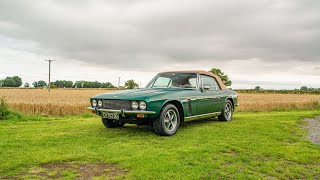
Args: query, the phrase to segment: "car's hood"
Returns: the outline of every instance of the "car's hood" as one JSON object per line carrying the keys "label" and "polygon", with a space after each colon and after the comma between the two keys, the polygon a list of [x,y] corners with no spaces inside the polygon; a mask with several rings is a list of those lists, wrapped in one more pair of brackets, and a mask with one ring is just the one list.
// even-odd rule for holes
{"label": "car's hood", "polygon": [[182,89],[180,88],[146,88],[144,89],[125,90],[123,90],[115,91],[107,93],[100,94],[93,97],[91,98],[104,99],[114,99],[133,100],[144,100],[148,98],[160,95],[163,95],[173,91],[182,91]]}

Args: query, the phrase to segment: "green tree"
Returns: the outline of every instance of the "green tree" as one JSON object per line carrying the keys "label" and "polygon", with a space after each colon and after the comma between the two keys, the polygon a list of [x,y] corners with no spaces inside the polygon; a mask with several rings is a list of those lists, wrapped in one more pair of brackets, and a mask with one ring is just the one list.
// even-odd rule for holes
{"label": "green tree", "polygon": [[76,81],[73,85],[74,88],[84,88],[83,85],[85,81]]}
{"label": "green tree", "polygon": [[57,87],[52,81],[50,84],[50,88],[53,89],[57,88]]}
{"label": "green tree", "polygon": [[140,86],[133,80],[129,80],[125,82],[125,88],[130,89],[138,88]]}
{"label": "green tree", "polygon": [[300,89],[300,90],[307,91],[308,89],[308,87],[306,86],[302,86]]}
{"label": "green tree", "polygon": [[223,72],[219,69],[213,68],[208,72],[211,72],[216,75],[220,77],[223,83],[227,86],[231,86],[232,84],[232,82],[227,75],[223,74],[225,73]]}
{"label": "green tree", "polygon": [[82,81],[76,81],[73,85],[72,87],[75,88],[114,88],[114,86],[109,82],[102,83],[97,81],[91,82],[93,81],[86,81],[80,80]]}
{"label": "green tree", "polygon": [[14,79],[11,77],[7,77],[4,81],[3,79],[3,83],[2,86],[5,87],[16,87],[16,83]]}
{"label": "green tree", "polygon": [[38,87],[38,83],[39,82],[35,81],[31,84],[36,88]]}
{"label": "green tree", "polygon": [[20,87],[22,85],[22,81],[20,77],[18,76],[14,76],[12,77],[6,77],[6,79],[2,80],[1,86],[6,87]]}
{"label": "green tree", "polygon": [[24,85],[24,87],[30,87],[30,85],[27,81]]}
{"label": "green tree", "polygon": [[14,87],[20,87],[22,84],[22,79],[18,76],[13,76],[12,79],[14,79],[14,80],[16,84],[15,83],[16,86]]}
{"label": "green tree", "polygon": [[71,81],[62,80],[58,80],[54,82],[51,84],[59,88],[72,88],[73,86],[73,82]]}
{"label": "green tree", "polygon": [[109,82],[105,82],[107,83],[102,83],[101,86],[101,88],[114,88],[114,86]]}
{"label": "green tree", "polygon": [[36,80],[33,84],[34,87],[37,88],[42,88],[47,86],[47,83],[45,81],[41,80],[37,81]]}
{"label": "green tree", "polygon": [[101,83],[97,81],[91,82],[93,81],[85,81],[83,84],[83,88],[100,88],[101,87]]}
{"label": "green tree", "polygon": [[256,86],[254,89],[258,91],[262,90],[261,89],[261,87],[260,86]]}

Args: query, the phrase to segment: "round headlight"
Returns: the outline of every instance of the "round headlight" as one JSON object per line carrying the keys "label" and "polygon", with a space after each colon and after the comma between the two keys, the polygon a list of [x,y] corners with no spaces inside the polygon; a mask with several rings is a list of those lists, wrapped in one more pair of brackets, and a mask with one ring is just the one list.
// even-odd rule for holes
{"label": "round headlight", "polygon": [[146,103],[147,102],[141,101],[140,100],[139,107],[141,110],[145,110],[147,106]]}
{"label": "round headlight", "polygon": [[139,106],[137,102],[136,101],[132,101],[131,104],[131,108],[136,110],[137,108],[138,110],[138,106]]}
{"label": "round headlight", "polygon": [[102,107],[103,105],[102,100],[98,100],[98,107]]}
{"label": "round headlight", "polygon": [[92,100],[92,106],[95,107],[97,106],[97,102],[94,98],[94,100]]}

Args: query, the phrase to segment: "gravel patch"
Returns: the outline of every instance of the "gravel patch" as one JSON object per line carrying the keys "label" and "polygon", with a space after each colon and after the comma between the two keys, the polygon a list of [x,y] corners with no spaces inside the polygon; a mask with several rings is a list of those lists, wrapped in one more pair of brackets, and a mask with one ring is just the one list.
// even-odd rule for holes
{"label": "gravel patch", "polygon": [[303,120],[306,122],[305,128],[308,130],[308,136],[305,137],[311,141],[316,144],[320,144],[320,116],[319,116],[315,118],[308,118]]}

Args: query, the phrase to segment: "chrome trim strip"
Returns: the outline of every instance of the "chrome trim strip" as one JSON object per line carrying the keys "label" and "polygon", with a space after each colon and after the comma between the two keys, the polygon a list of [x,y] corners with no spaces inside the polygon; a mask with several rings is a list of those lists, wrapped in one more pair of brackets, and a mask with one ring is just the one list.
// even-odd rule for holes
{"label": "chrome trim strip", "polygon": [[136,110],[122,110],[106,109],[98,109],[90,107],[86,108],[89,110],[91,110],[105,112],[117,113],[122,114],[156,114],[156,112],[154,111],[146,111],[140,110],[142,111]]}
{"label": "chrome trim strip", "polygon": [[192,120],[205,118],[217,116],[221,114],[221,112],[213,112],[215,113],[211,113],[198,115],[193,116],[185,117],[185,120]]}

